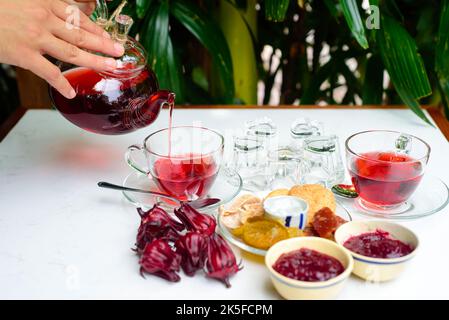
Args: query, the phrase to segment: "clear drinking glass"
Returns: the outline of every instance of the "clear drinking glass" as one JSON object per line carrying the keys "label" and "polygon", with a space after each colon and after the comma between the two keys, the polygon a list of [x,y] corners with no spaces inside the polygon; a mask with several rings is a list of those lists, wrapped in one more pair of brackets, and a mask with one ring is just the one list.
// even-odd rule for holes
{"label": "clear drinking glass", "polygon": [[309,167],[306,161],[301,156],[301,155],[289,147],[282,147],[268,153],[268,161],[266,173],[267,184],[268,184],[270,190],[284,188],[290,188],[296,185],[304,183],[304,179],[309,171]]}
{"label": "clear drinking glass", "polygon": [[323,123],[313,120],[312,121],[308,118],[297,118],[292,124],[290,128],[290,134],[291,140],[290,147],[295,150],[302,150],[304,143],[305,139],[315,136],[323,135]]}
{"label": "clear drinking glass", "polygon": [[265,170],[267,162],[267,156],[263,141],[259,140],[254,136],[242,135],[234,136],[233,157],[229,167],[239,173],[243,181],[243,188],[247,190],[254,191],[264,190],[266,186]]}
{"label": "clear drinking glass", "polygon": [[329,188],[336,184],[343,182],[344,178],[344,167],[341,155],[338,137],[335,135],[330,135],[328,136],[322,136],[310,137],[304,141],[303,156],[305,161],[307,161],[310,170],[305,177],[305,183],[319,183]]}
{"label": "clear drinking glass", "polygon": [[270,150],[276,149],[279,147],[278,140],[278,130],[276,125],[271,118],[267,117],[257,119],[245,122],[246,134],[252,137],[258,141],[262,143],[263,148],[266,152],[267,155]]}

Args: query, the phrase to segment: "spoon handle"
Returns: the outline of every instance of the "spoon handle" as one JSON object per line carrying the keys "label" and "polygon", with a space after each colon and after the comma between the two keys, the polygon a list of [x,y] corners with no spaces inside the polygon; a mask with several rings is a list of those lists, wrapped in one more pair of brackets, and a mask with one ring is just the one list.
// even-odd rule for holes
{"label": "spoon handle", "polygon": [[153,191],[138,189],[121,186],[106,182],[98,182],[98,186],[102,188],[125,191],[137,192],[142,193],[153,194],[153,195],[162,197],[181,203],[178,199],[175,198],[165,194]]}

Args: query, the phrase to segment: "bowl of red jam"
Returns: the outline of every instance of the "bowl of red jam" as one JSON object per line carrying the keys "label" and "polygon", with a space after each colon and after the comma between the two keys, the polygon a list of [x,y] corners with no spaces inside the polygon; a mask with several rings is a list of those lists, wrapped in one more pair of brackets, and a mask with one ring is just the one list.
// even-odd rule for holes
{"label": "bowl of red jam", "polygon": [[315,237],[298,237],[281,241],[272,246],[267,252],[265,259],[266,266],[270,272],[272,282],[275,288],[282,297],[291,300],[314,299],[330,299],[335,298],[342,289],[353,268],[353,259],[349,251],[332,241],[323,238]]}
{"label": "bowl of red jam", "polygon": [[416,254],[419,242],[418,238],[414,232],[400,224],[382,221],[352,221],[340,226],[335,233],[335,239],[338,244],[342,245],[345,249],[349,250],[354,259],[354,268],[353,273],[361,278],[371,282],[382,282],[394,279],[401,274],[409,262]]}

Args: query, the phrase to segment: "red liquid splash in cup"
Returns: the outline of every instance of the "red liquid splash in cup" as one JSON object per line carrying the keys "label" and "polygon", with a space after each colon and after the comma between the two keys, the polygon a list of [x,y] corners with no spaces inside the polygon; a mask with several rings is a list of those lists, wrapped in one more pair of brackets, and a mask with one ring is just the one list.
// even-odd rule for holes
{"label": "red liquid splash in cup", "polygon": [[360,156],[353,159],[349,169],[353,183],[360,197],[365,201],[375,205],[384,206],[393,206],[398,205],[406,201],[417,188],[421,180],[423,173],[423,167],[421,162],[407,155],[393,152],[369,152],[358,155]]}
{"label": "red liquid splash in cup", "polygon": [[160,189],[180,200],[184,201],[189,200],[194,200],[206,196],[217,176],[218,172],[218,167],[212,156],[205,156],[192,154],[181,156],[175,156],[167,158],[160,158],[155,161],[152,175]]}

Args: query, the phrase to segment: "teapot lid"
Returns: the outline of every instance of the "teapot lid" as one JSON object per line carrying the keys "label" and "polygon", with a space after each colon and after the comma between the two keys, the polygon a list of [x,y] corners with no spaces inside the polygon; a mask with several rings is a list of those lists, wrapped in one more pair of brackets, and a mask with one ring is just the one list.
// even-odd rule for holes
{"label": "teapot lid", "polygon": [[122,14],[116,15],[112,30],[112,39],[123,44],[125,51],[121,57],[117,58],[116,57],[117,67],[114,71],[106,72],[102,72],[105,74],[112,77],[127,77],[134,76],[145,68],[147,61],[147,55],[145,50],[142,45],[133,38],[127,35],[133,23],[133,19],[130,16]]}

